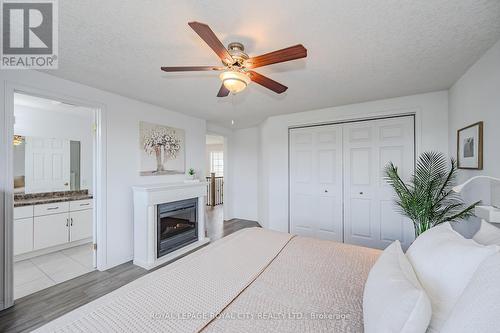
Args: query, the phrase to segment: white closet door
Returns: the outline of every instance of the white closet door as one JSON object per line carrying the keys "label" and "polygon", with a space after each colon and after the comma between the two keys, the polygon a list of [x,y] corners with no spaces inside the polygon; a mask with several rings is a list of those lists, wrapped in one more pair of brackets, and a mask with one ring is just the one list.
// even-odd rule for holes
{"label": "white closet door", "polygon": [[290,231],[295,234],[339,241],[343,241],[342,210],[342,127],[338,125],[331,125],[296,129],[290,130]]}
{"label": "white closet door", "polygon": [[344,242],[370,247],[383,249],[396,239],[400,240],[404,247],[408,247],[413,239],[412,225],[408,220],[398,213],[393,201],[394,193],[384,180],[383,171],[389,160],[397,166],[406,181],[412,173],[414,168],[414,117],[400,117],[387,119],[345,124],[343,129],[344,157]]}
{"label": "white closet door", "polygon": [[70,142],[69,140],[26,137],[25,156],[25,193],[32,193],[70,190]]}

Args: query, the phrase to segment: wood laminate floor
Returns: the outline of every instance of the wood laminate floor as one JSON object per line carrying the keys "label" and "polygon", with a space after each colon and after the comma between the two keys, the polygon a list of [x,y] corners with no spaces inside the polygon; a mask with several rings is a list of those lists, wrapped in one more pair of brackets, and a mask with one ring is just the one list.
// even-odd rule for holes
{"label": "wood laminate floor", "polygon": [[[94,271],[65,282],[56,285],[19,299],[15,303],[13,307],[0,312],[0,332],[28,332],[68,312],[94,300],[150,272],[132,264],[132,262],[128,262],[105,271]],[[226,236],[240,229],[251,227],[260,227],[258,222],[238,219],[223,221],[222,206],[207,207],[206,222],[208,235],[213,241]]]}

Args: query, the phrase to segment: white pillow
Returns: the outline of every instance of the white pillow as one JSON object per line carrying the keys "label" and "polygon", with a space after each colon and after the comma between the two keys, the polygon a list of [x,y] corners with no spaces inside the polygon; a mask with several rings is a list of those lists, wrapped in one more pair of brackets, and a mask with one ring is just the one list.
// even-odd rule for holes
{"label": "white pillow", "polygon": [[483,220],[481,222],[480,228],[477,232],[472,239],[478,243],[484,245],[500,245],[500,229],[487,222]]}
{"label": "white pillow", "polygon": [[364,327],[366,333],[423,333],[427,329],[431,316],[431,303],[425,292],[418,281],[411,265],[402,250],[399,241],[396,241],[385,249],[370,271],[364,290],[363,305]]}
{"label": "white pillow", "polygon": [[429,332],[438,332],[442,327],[460,296],[479,266],[486,258],[499,251],[499,247],[494,245],[488,246],[481,245],[470,239],[466,239],[452,229],[449,223],[444,223],[425,232],[417,238],[408,250],[406,254],[420,282],[431,300],[432,308],[432,315]]}
{"label": "white pillow", "polygon": [[478,268],[453,309],[449,317],[443,326],[442,333],[483,333],[498,332],[500,329],[500,254],[496,254],[487,258]]}

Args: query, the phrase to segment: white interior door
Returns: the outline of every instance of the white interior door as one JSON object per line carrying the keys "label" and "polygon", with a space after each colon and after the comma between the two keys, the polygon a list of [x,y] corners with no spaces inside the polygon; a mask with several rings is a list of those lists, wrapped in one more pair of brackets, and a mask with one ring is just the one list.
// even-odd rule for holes
{"label": "white interior door", "polygon": [[393,201],[394,193],[384,180],[383,171],[388,162],[392,161],[399,169],[405,181],[412,174],[414,167],[414,116],[402,117],[345,124],[343,129],[344,173],[344,242],[376,248],[384,248],[396,239],[400,240],[404,248],[408,247],[413,239],[412,224],[398,213]]}
{"label": "white interior door", "polygon": [[290,231],[295,234],[339,241],[343,241],[342,210],[342,127],[338,125],[312,127],[290,130]]}
{"label": "white interior door", "polygon": [[57,191],[64,191],[70,189],[70,140],[26,137],[25,150],[25,193],[33,193]]}

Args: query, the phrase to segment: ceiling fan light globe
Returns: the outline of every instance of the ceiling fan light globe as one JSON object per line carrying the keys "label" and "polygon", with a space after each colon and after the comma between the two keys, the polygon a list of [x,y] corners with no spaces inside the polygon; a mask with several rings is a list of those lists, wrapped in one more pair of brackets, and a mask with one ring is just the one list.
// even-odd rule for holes
{"label": "ceiling fan light globe", "polygon": [[240,72],[234,71],[226,71],[220,75],[220,78],[225,87],[232,93],[236,93],[240,92],[246,88],[248,84],[252,80],[245,74]]}

